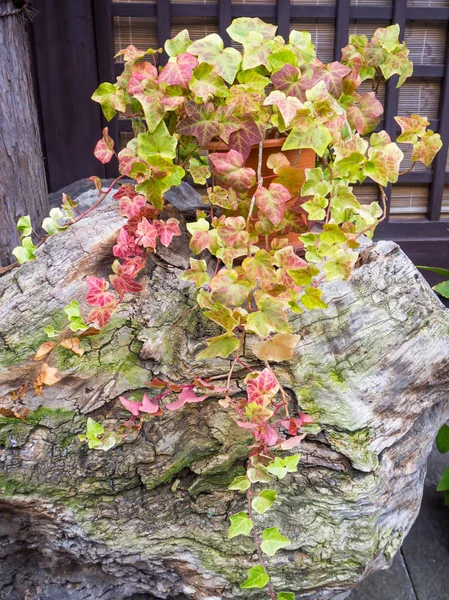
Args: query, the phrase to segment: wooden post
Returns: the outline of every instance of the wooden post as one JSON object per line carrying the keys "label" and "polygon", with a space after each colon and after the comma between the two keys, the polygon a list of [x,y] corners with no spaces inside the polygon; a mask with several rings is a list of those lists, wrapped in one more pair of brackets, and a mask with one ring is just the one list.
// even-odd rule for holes
{"label": "wooden post", "polygon": [[11,263],[11,249],[19,243],[16,227],[17,218],[29,214],[34,227],[39,228],[43,219],[48,212],[48,200],[46,179],[40,139],[37,113],[34,97],[25,30],[25,13],[18,7],[19,3],[11,0],[0,0],[0,235],[0,266]]}

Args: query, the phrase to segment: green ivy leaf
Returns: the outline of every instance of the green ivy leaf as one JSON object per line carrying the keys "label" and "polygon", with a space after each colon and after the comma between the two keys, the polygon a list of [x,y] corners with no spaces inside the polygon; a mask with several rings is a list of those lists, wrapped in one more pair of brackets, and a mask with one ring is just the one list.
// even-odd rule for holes
{"label": "green ivy leaf", "polygon": [[249,536],[254,526],[253,521],[249,518],[245,512],[240,512],[229,517],[231,524],[228,531],[228,539],[231,539],[235,537],[240,535]]}
{"label": "green ivy leaf", "polygon": [[246,589],[257,588],[261,589],[265,587],[268,583],[270,579],[263,566],[259,565],[248,570],[248,575],[246,581],[239,585],[242,589]]}
{"label": "green ivy leaf", "polygon": [[306,175],[306,180],[303,185],[301,189],[301,196],[308,196],[317,194],[324,197],[328,195],[331,190],[331,186],[329,182],[325,179],[323,170],[320,168],[315,168],[311,169],[306,169],[305,173]]}
{"label": "green ivy leaf", "polygon": [[282,460],[284,460],[284,464],[287,470],[287,472],[296,472],[301,455],[297,454],[298,455],[293,455],[287,456]]}
{"label": "green ivy leaf", "polygon": [[49,325],[48,326],[44,328],[44,331],[50,339],[56,337],[57,333],[58,333],[54,328],[53,326]]}
{"label": "green ivy leaf", "polygon": [[268,336],[270,332],[285,333],[291,333],[291,328],[288,322],[287,314],[281,302],[267,295],[262,295],[257,301],[257,305],[259,310],[250,314],[247,319],[247,329],[256,333],[259,337],[264,338]]}
{"label": "green ivy leaf", "polygon": [[18,219],[17,225],[17,229],[21,234],[23,236],[30,236],[32,232],[32,227],[30,217],[28,214],[27,216],[23,216]]}
{"label": "green ivy leaf", "polygon": [[156,128],[153,133],[142,133],[137,136],[137,155],[146,161],[150,156],[159,155],[167,159],[174,159],[176,156],[177,140],[172,136],[170,134],[164,121],[162,121]]}
{"label": "green ivy leaf", "polygon": [[36,260],[36,255],[37,247],[33,243],[30,237],[24,237],[22,240],[22,246],[15,247],[12,251],[12,253],[17,259],[20,264],[34,260]]}
{"label": "green ivy leaf", "polygon": [[307,129],[303,129],[299,127],[293,127],[282,147],[283,151],[287,150],[305,148],[310,148],[314,150],[319,157],[323,156],[328,146],[332,142],[332,138],[328,128],[318,122],[313,121]]}
{"label": "green ivy leaf", "polygon": [[126,104],[123,89],[120,89],[117,84],[113,84],[105,82],[101,84],[93,94],[91,99],[99,103],[100,103],[105,118],[109,121],[117,114],[117,111],[122,112],[126,112]]}
{"label": "green ivy leaf", "polygon": [[291,592],[280,592],[277,597],[277,600],[295,600],[295,594]]}
{"label": "green ivy leaf", "polygon": [[197,360],[204,360],[210,358],[215,358],[219,357],[226,358],[240,347],[240,343],[238,339],[230,333],[225,333],[223,335],[211,338],[206,341],[207,348],[197,355]]}
{"label": "green ivy leaf", "polygon": [[302,295],[300,299],[301,303],[309,310],[319,309],[323,309],[327,308],[327,304],[322,300],[322,290],[318,289],[314,287],[307,287],[305,290],[305,294]]}
{"label": "green ivy leaf", "polygon": [[267,466],[267,471],[275,476],[279,479],[283,479],[287,474],[287,468],[284,461],[281,457],[276,457],[274,461]]}
{"label": "green ivy leaf", "polygon": [[189,47],[188,52],[198,57],[199,63],[207,63],[211,65],[215,65],[215,72],[229,84],[233,83],[239,68],[241,61],[241,54],[233,47],[225,48],[222,38],[217,34],[211,34],[201,39],[196,41]]}
{"label": "green ivy leaf", "polygon": [[192,43],[190,39],[188,30],[184,29],[178,33],[175,37],[165,42],[164,47],[167,54],[171,57],[175,57],[180,54],[185,53]]}
{"label": "green ivy leaf", "polygon": [[204,260],[197,260],[190,257],[190,264],[191,268],[183,272],[180,277],[180,279],[194,282],[196,287],[200,288],[204,285],[209,282],[210,278],[206,271],[208,266]]}
{"label": "green ivy leaf", "polygon": [[446,492],[449,491],[449,467],[447,467],[444,472],[439,482],[437,487],[437,491],[442,491]]}
{"label": "green ivy leaf", "polygon": [[442,296],[446,298],[449,298],[449,281],[445,281],[433,286],[434,290]]}
{"label": "green ivy leaf", "polygon": [[83,331],[88,329],[88,326],[83,320],[80,313],[79,303],[73,299],[70,304],[64,308],[64,311],[67,315],[70,321],[69,326],[71,330],[75,332],[80,330]]}
{"label": "green ivy leaf", "polygon": [[51,236],[66,228],[64,226],[60,226],[58,223],[59,220],[64,219],[64,216],[62,212],[59,208],[54,208],[49,212],[50,216],[44,219],[42,223],[42,228]]}
{"label": "green ivy leaf", "polygon": [[440,453],[445,453],[449,451],[449,427],[445,423],[440,429],[437,435],[436,440],[436,444],[438,449]]}
{"label": "green ivy leaf", "polygon": [[262,490],[259,495],[252,499],[252,506],[255,511],[259,514],[263,514],[273,505],[276,500],[277,496],[276,491],[268,489],[266,490]]}
{"label": "green ivy leaf", "polygon": [[261,465],[257,465],[254,467],[250,467],[247,472],[247,475],[251,483],[255,483],[259,482],[263,483],[267,483],[273,480],[272,476],[270,474],[266,468]]}
{"label": "green ivy leaf", "polygon": [[236,490],[242,492],[242,493],[246,491],[251,486],[251,482],[249,480],[246,476],[237,476],[228,487],[229,490]]}
{"label": "green ivy leaf", "polygon": [[291,541],[280,533],[277,527],[268,528],[263,531],[262,536],[263,542],[262,540],[261,547],[262,551],[269,556],[274,556],[278,550],[287,546],[291,544]]}

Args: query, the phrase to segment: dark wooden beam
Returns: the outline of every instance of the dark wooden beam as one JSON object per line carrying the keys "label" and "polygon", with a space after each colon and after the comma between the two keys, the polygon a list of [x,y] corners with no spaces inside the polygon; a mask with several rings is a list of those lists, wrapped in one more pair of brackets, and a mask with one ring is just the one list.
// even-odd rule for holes
{"label": "dark wooden beam", "polygon": [[449,22],[447,25],[446,45],[445,60],[445,75],[441,90],[439,114],[440,133],[443,145],[436,157],[433,164],[433,171],[434,175],[429,197],[429,207],[428,216],[433,221],[440,219],[443,192],[444,192],[446,164],[449,146]]}
{"label": "dark wooden beam", "polygon": [[219,33],[222,38],[226,47],[231,45],[231,40],[226,30],[231,23],[232,19],[232,9],[231,0],[219,0],[218,13],[218,25]]}
{"label": "dark wooden beam", "polygon": [[[157,22],[158,44],[160,48],[163,48],[166,40],[171,38],[171,15],[170,2],[166,0],[157,0]],[[168,59],[166,53],[163,53],[160,58],[160,64],[165,64]]]}
{"label": "dark wooden beam", "polygon": [[289,37],[290,27],[290,0],[277,0],[277,23],[278,29],[277,33],[282,36],[287,41]]}
{"label": "dark wooden beam", "polygon": [[[157,17],[157,8],[156,4],[147,2],[138,3],[124,2],[113,2],[109,1],[111,5],[110,9],[113,16],[132,17]],[[94,0],[93,4],[96,4],[96,0]]]}
{"label": "dark wooden beam", "polygon": [[341,51],[348,43],[349,35],[350,13],[350,0],[339,0],[337,7],[335,31],[334,50],[334,60],[337,61],[341,59]]}

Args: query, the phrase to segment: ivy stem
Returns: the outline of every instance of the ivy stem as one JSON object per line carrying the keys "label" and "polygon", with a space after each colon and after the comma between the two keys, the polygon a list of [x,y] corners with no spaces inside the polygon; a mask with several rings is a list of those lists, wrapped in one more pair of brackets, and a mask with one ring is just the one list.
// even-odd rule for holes
{"label": "ivy stem", "polygon": [[76,220],[75,218],[75,222],[77,222],[83,218],[93,210],[100,205],[110,192],[118,181],[124,177],[124,175],[121,175],[115,179],[111,184],[106,192],[102,192],[100,195],[99,200],[86,211],[80,215]]}
{"label": "ivy stem", "polygon": [[[285,410],[286,418],[290,418],[290,416],[288,406],[289,399],[283,388],[279,382],[278,380],[280,390],[285,408]],[[273,374],[275,376],[274,372],[270,365],[268,361],[265,361],[265,365]]]}
{"label": "ivy stem", "polygon": [[399,176],[401,176],[409,173],[413,170],[415,165],[416,165],[416,161],[414,161],[410,167],[408,169],[401,172],[399,172]]}
{"label": "ivy stem", "polygon": [[[250,206],[247,218],[247,222],[246,225],[248,229],[254,208],[256,197],[256,193],[258,188],[260,188],[263,184],[262,170],[263,152],[263,140],[259,144],[258,158],[257,175],[257,187],[252,197]],[[250,244],[248,244],[248,257],[250,253]]]}
{"label": "ivy stem", "polygon": [[379,222],[383,221],[386,218],[387,214],[387,203],[388,199],[386,195],[383,187],[378,183],[378,187],[381,193],[382,206],[383,214],[381,218],[377,221]]}
{"label": "ivy stem", "polygon": [[[248,509],[248,513],[249,517],[253,523],[253,535],[257,551],[260,564],[264,567],[265,571],[267,571],[267,566],[262,553],[260,541],[253,518],[252,503],[252,496],[250,488],[247,491]],[[275,600],[275,594],[270,582],[268,582],[267,586],[271,599],[271,600]]]}

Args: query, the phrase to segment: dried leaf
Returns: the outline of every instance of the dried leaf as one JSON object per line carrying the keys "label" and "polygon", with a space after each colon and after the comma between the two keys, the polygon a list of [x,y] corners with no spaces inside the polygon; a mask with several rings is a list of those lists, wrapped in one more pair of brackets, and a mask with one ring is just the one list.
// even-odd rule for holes
{"label": "dried leaf", "polygon": [[289,360],[293,357],[293,351],[300,339],[300,335],[284,334],[275,334],[271,339],[264,341],[260,341],[254,344],[253,351],[257,358],[264,361],[274,361],[278,362],[282,361]]}
{"label": "dried leaf", "polygon": [[34,357],[34,360],[37,361],[42,360],[47,357],[50,352],[56,347],[56,343],[52,341],[48,341],[43,343],[42,343],[40,347],[38,349]]}
{"label": "dried leaf", "polygon": [[85,351],[84,350],[80,345],[80,341],[78,337],[72,337],[74,338],[69,338],[65,339],[60,342],[60,346],[61,346],[69,350],[70,350],[79,356],[83,355]]}

